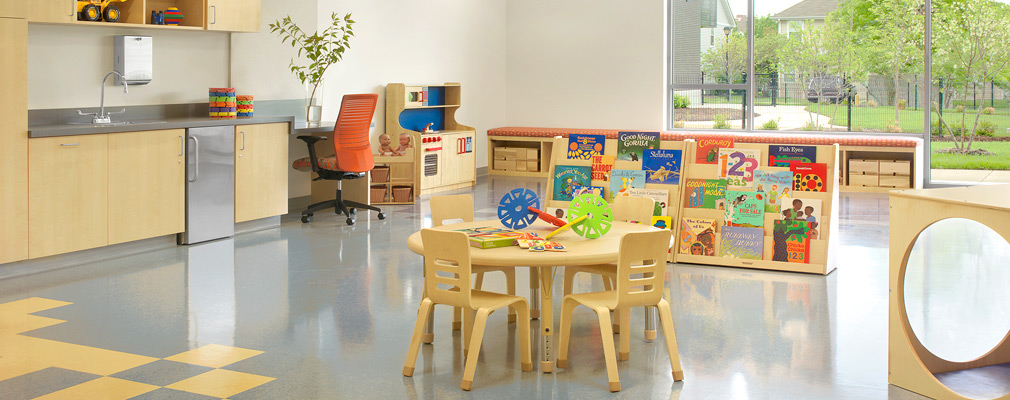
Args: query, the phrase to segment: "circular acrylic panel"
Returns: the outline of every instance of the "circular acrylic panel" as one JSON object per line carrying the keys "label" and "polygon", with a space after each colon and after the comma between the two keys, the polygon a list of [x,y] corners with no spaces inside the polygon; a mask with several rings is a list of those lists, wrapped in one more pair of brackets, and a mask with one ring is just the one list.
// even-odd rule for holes
{"label": "circular acrylic panel", "polygon": [[963,362],[981,357],[998,345],[1010,330],[1010,258],[1010,243],[985,225],[971,220],[955,218],[938,221],[921,232],[912,248],[906,267],[904,286],[904,302],[909,324],[918,340],[933,354],[948,361]]}

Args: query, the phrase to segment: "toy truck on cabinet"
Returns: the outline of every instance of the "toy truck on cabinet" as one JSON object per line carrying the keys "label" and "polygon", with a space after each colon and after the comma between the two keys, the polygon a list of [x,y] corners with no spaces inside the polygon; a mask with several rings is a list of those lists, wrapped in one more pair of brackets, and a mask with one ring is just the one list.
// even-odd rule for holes
{"label": "toy truck on cabinet", "polygon": [[107,22],[117,22],[121,16],[121,12],[119,8],[113,4],[118,2],[122,3],[128,0],[77,0],[78,20],[87,21],[96,21],[103,20]]}

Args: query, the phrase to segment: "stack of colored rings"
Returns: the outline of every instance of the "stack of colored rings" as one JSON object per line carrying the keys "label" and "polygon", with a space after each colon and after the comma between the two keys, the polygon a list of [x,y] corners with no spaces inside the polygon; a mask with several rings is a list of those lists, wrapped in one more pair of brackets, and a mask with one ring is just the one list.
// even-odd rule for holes
{"label": "stack of colored rings", "polygon": [[237,118],[237,105],[236,92],[234,88],[211,88],[209,92],[209,116],[212,118]]}
{"label": "stack of colored rings", "polygon": [[237,117],[253,117],[253,100],[254,96],[250,95],[238,95],[237,98]]}

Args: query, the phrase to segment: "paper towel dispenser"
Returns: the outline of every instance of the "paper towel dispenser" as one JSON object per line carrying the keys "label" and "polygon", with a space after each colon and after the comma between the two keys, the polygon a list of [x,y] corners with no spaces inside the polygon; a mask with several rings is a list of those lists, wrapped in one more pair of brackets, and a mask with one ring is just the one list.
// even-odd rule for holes
{"label": "paper towel dispenser", "polygon": [[[123,35],[116,35],[114,43],[114,69],[122,73],[129,85],[139,85],[148,84],[153,78],[153,38],[149,36]],[[122,85],[122,79],[116,75],[115,84]]]}

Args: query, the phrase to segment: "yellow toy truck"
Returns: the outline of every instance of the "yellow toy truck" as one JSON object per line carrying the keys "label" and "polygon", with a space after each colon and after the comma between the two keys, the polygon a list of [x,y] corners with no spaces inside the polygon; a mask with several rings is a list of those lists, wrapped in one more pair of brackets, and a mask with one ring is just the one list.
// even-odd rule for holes
{"label": "yellow toy truck", "polygon": [[107,22],[117,22],[121,16],[120,9],[111,3],[124,2],[128,0],[77,0],[78,19],[85,21],[96,21],[103,20]]}

